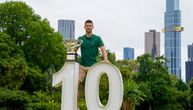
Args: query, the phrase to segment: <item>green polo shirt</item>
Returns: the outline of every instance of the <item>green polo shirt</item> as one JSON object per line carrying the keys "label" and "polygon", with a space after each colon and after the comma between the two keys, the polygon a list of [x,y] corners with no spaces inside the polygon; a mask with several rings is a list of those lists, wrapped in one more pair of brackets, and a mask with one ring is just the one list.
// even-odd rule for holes
{"label": "green polo shirt", "polygon": [[97,56],[99,52],[99,47],[104,46],[104,44],[101,38],[99,38],[101,37],[93,34],[92,34],[90,38],[87,38],[86,35],[84,35],[78,38],[79,39],[80,39],[84,42],[81,45],[81,52],[80,65],[87,66],[85,67],[89,67],[91,66],[97,62],[96,59]]}

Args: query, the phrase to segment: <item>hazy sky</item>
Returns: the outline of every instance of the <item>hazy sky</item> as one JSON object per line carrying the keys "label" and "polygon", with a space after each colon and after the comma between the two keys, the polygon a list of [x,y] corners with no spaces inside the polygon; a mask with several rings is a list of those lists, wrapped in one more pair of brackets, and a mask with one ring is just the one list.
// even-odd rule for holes
{"label": "hazy sky", "polygon": [[[47,18],[50,22],[51,26],[57,31],[57,19],[70,19],[75,20],[76,27],[75,32],[76,38],[85,33],[83,28],[85,20],[92,19],[94,23],[95,28],[94,33],[101,36],[105,43],[107,49],[110,49],[111,51],[116,53],[117,59],[123,59],[123,47],[131,47],[135,49],[135,57],[144,53],[144,33],[151,29],[155,29],[160,32],[164,26],[164,16],[166,0],[20,0],[24,1],[34,9],[35,13],[39,14],[43,18]],[[193,43],[193,0],[180,0],[180,8],[182,12],[182,25],[185,29],[182,33],[182,75],[184,78],[185,68],[185,62],[187,59],[187,45]],[[161,54],[164,55],[164,35],[165,34],[161,33]],[[0,0],[1,3],[7,0]]]}

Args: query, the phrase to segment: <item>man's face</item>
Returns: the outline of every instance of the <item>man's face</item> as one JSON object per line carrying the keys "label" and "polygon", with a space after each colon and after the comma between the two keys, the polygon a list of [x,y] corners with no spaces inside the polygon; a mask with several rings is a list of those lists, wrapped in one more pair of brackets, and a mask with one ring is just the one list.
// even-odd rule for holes
{"label": "man's face", "polygon": [[93,28],[94,28],[92,23],[86,23],[84,27],[87,34],[88,33],[92,33]]}

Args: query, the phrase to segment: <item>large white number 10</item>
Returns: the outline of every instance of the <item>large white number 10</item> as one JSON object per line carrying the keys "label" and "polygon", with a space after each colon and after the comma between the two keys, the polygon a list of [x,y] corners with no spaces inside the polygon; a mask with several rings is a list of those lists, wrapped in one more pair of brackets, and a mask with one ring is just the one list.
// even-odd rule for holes
{"label": "large white number 10", "polygon": [[[123,84],[122,77],[119,70],[113,65],[108,63],[97,63],[88,71],[86,80],[85,89],[86,102],[88,110],[119,110],[121,106],[122,102],[123,94]],[[68,62],[66,63],[65,63],[61,70],[53,75],[53,81],[52,85],[55,87],[62,85],[62,105],[61,109],[64,110],[77,110],[77,100],[78,80],[78,76],[79,64],[75,62]],[[106,106],[102,105],[99,98],[99,85],[102,74],[107,74],[109,81],[109,98],[108,102]]]}

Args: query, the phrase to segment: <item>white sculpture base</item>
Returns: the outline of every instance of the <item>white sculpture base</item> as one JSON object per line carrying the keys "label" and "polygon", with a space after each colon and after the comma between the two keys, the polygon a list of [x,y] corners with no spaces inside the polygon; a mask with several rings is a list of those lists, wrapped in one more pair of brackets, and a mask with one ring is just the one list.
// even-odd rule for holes
{"label": "white sculpture base", "polygon": [[75,62],[66,62],[63,66],[58,72],[53,75],[53,79],[52,84],[53,87],[58,87],[62,85],[62,97],[61,106],[61,110],[77,110],[77,100],[78,84],[79,64]]}
{"label": "white sculpture base", "polygon": [[[117,68],[113,65],[109,63],[98,63],[94,65],[93,65],[91,69],[88,71],[86,79],[85,92],[87,108],[89,110],[119,110],[121,106],[122,102],[123,94],[123,83],[121,74],[118,68]],[[66,62],[62,68],[61,70],[53,75],[53,81],[52,83],[54,87],[58,87],[58,86],[62,85],[62,97],[61,106],[62,104],[61,110],[77,110],[77,98],[78,84],[79,68],[79,64],[75,62]],[[107,74],[107,75],[109,79],[109,99],[107,105],[102,105],[99,99],[99,83],[102,74]]]}

